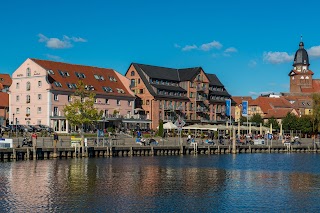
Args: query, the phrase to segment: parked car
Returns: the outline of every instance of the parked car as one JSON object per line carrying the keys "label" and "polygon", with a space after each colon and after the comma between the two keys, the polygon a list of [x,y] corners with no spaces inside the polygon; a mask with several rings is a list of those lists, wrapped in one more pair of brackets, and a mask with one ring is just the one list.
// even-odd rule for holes
{"label": "parked car", "polygon": [[33,132],[41,132],[42,130],[42,128],[38,125],[29,125],[29,128],[30,126],[33,130]]}
{"label": "parked car", "polygon": [[17,131],[21,132],[25,130],[22,128],[22,125],[9,125],[9,131],[13,131],[13,132]]}
{"label": "parked car", "polygon": [[10,127],[9,126],[5,126],[1,125],[1,132],[5,132],[10,131]]}
{"label": "parked car", "polygon": [[46,131],[50,133],[55,132],[52,130],[54,129],[50,127],[45,125],[39,124],[39,126],[41,129]]}
{"label": "parked car", "polygon": [[21,125],[21,130],[25,132],[33,132],[33,128],[28,126],[29,125]]}

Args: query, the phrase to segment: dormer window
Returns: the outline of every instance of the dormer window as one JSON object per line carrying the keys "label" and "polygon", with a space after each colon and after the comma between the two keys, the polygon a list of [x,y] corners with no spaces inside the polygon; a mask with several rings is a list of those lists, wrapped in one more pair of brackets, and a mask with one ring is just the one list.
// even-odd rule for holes
{"label": "dormer window", "polygon": [[48,74],[52,74],[53,76],[54,72],[54,71],[50,69],[51,70],[47,70]]}
{"label": "dormer window", "polygon": [[122,93],[123,95],[124,91],[123,89],[122,89],[117,88],[118,93]]}
{"label": "dormer window", "polygon": [[85,85],[85,89],[88,90],[94,90],[94,87],[91,85]]}
{"label": "dormer window", "polygon": [[54,85],[57,87],[62,87],[61,83],[56,81],[55,80]]}
{"label": "dormer window", "polygon": [[109,87],[103,87],[103,90],[108,93],[110,93],[114,91]]}
{"label": "dormer window", "polygon": [[73,85],[69,83],[67,83],[67,87],[71,89],[73,88]]}
{"label": "dormer window", "polygon": [[100,76],[95,74],[94,75],[95,79],[100,80]]}
{"label": "dormer window", "polygon": [[112,81],[117,82],[116,78],[112,76],[109,76],[109,80]]}
{"label": "dormer window", "polygon": [[81,73],[75,72],[75,75],[79,78],[86,78],[85,74]]}
{"label": "dormer window", "polygon": [[100,80],[105,80],[103,76],[100,76]]}

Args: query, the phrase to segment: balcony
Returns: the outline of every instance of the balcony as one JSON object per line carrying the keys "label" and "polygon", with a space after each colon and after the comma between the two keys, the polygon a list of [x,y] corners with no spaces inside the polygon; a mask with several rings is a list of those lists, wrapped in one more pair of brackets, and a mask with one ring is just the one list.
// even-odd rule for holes
{"label": "balcony", "polygon": [[208,110],[206,107],[197,107],[196,110],[196,112],[201,112],[205,113],[209,111]]}
{"label": "balcony", "polygon": [[170,105],[162,107],[165,109],[163,110],[168,110],[171,111],[169,110],[174,110],[175,107],[173,105]]}
{"label": "balcony", "polygon": [[196,87],[197,91],[198,92],[205,92],[207,88],[202,86],[198,86]]}
{"label": "balcony", "polygon": [[181,111],[185,110],[184,106],[180,105],[180,106],[175,107],[175,110]]}
{"label": "balcony", "polygon": [[201,101],[199,102],[207,100],[207,98],[202,96],[198,96],[196,99],[196,101]]}

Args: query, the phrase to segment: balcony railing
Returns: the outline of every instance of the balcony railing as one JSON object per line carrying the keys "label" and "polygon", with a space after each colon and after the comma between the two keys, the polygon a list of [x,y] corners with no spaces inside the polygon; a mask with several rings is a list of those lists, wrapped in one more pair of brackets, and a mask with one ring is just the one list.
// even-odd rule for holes
{"label": "balcony railing", "polygon": [[199,96],[195,99],[198,101],[203,101],[207,100],[207,98],[202,96]]}

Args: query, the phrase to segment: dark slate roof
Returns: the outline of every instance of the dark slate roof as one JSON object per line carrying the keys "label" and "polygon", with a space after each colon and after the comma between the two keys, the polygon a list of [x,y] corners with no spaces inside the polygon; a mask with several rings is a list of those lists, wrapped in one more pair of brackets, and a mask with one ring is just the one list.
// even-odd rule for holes
{"label": "dark slate roof", "polygon": [[223,85],[215,74],[206,74],[210,82],[208,83],[213,86],[218,86],[222,87],[225,85]]}
{"label": "dark slate roof", "polygon": [[169,68],[156,66],[141,64],[136,63],[132,63],[136,70],[140,70],[146,73],[150,78],[168,80],[180,82],[181,81],[186,81],[191,80],[198,74],[201,69],[201,67],[186,68],[180,69]]}
{"label": "dark slate roof", "polygon": [[309,59],[307,51],[304,48],[304,43],[301,41],[299,44],[299,48],[296,52],[295,54],[293,66],[300,65],[309,65],[307,66],[311,65],[309,63]]}
{"label": "dark slate roof", "polygon": [[169,80],[174,81],[179,81],[179,78],[177,69],[168,68],[155,66],[141,64],[133,63],[133,65],[137,71],[140,70],[146,73],[150,78],[161,79]]}
{"label": "dark slate roof", "polygon": [[229,96],[230,98],[230,94],[225,90],[226,91],[210,91],[210,95],[214,95],[225,96]]}
{"label": "dark slate roof", "polygon": [[201,68],[202,67],[196,67],[192,68],[180,69],[178,70],[179,74],[180,81],[189,81],[191,80],[200,72]]}
{"label": "dark slate roof", "polygon": [[158,89],[162,89],[170,91],[184,92],[188,92],[186,90],[180,87],[174,86],[163,85],[155,84],[150,84],[153,86]]}

